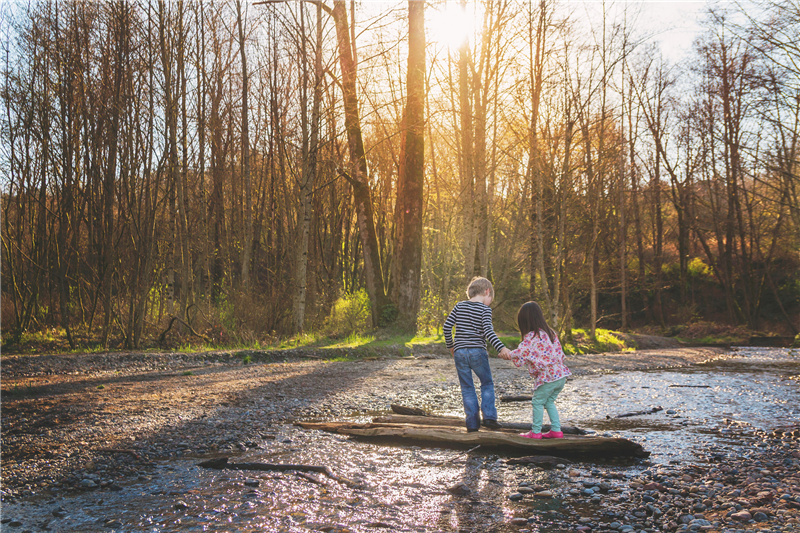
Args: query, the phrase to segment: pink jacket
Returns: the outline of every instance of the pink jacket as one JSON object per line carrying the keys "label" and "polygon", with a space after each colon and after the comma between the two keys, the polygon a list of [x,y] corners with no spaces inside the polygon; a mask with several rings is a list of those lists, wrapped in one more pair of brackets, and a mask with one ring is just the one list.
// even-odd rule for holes
{"label": "pink jacket", "polygon": [[564,363],[564,353],[557,335],[552,342],[546,332],[540,331],[538,335],[534,332],[529,332],[522,340],[518,347],[511,352],[511,359],[517,367],[525,365],[534,381],[534,389],[546,383],[553,382],[572,374]]}

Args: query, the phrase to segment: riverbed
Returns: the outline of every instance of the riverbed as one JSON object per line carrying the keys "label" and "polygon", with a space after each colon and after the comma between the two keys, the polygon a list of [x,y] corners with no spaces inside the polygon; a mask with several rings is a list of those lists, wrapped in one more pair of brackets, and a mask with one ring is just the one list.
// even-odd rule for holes
{"label": "riverbed", "polygon": [[[149,461],[134,461],[121,477],[111,463],[127,460],[118,443],[108,467],[96,461],[66,479],[61,485],[5,498],[2,514],[2,531],[226,531],[325,532],[552,531],[800,531],[796,513],[800,498],[796,477],[800,460],[794,429],[800,417],[800,350],[740,348],[696,364],[637,370],[611,370],[598,361],[589,370],[583,365],[569,381],[558,401],[562,422],[606,436],[618,436],[639,442],[652,454],[647,460],[597,460],[590,458],[564,458],[551,469],[509,464],[509,456],[482,449],[472,450],[379,445],[297,427],[296,420],[348,419],[362,422],[387,411],[390,403],[419,406],[441,415],[460,415],[460,389],[448,361],[440,357],[421,357],[411,361],[364,361],[349,364],[375,367],[352,372],[353,382],[333,388],[329,394],[304,397],[305,388],[281,389],[280,408],[270,409],[269,402],[229,406],[243,420],[256,418],[246,440],[196,443],[187,420],[169,435],[176,441],[161,454],[137,448]],[[355,484],[347,485],[318,474],[290,472],[250,472],[210,470],[197,466],[202,459],[215,454],[230,455],[234,461],[324,465]],[[770,502],[752,500],[767,520],[730,518],[745,509],[735,487],[747,481],[750,469],[759,473],[748,485],[775,485]],[[492,360],[498,396],[530,392],[529,376],[503,360]],[[521,422],[531,418],[528,402],[498,403],[499,420]],[[398,363],[418,367],[412,375],[393,371]],[[660,407],[652,414],[617,418],[621,415]],[[198,367],[193,375],[216,368]],[[775,502],[772,512],[764,505]]]}

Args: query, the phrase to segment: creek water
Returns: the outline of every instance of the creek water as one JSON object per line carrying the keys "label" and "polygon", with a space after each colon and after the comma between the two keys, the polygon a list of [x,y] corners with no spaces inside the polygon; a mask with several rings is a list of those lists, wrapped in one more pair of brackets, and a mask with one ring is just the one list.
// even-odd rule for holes
{"label": "creek water", "polygon": [[[353,532],[520,531],[511,518],[539,516],[543,521],[525,526],[539,531],[560,531],[545,526],[548,513],[558,513],[568,485],[568,467],[549,470],[506,464],[504,457],[489,452],[381,445],[303,429],[287,424],[276,428],[274,437],[231,461],[328,465],[336,474],[361,484],[357,489],[316,474],[310,477],[288,472],[215,471],[197,467],[198,457],[160,462],[115,490],[102,489],[3,504],[3,515],[23,525],[12,528],[5,524],[2,531],[188,531]],[[655,465],[702,464],[712,453],[736,453],[754,445],[740,440],[730,428],[737,425],[768,429],[796,422],[800,416],[800,350],[741,348],[716,361],[683,369],[599,374],[570,379],[558,401],[562,422],[606,435],[620,436],[640,442],[652,454],[648,461],[581,463],[582,467],[612,470],[627,478]],[[508,496],[525,485],[553,490],[557,498],[521,502],[511,501]],[[522,421],[530,419],[529,403],[498,403],[501,421]],[[649,415],[618,418],[614,416],[662,406],[663,410]],[[462,482],[466,490],[458,495],[447,490]],[[459,395],[457,386],[449,394]]]}

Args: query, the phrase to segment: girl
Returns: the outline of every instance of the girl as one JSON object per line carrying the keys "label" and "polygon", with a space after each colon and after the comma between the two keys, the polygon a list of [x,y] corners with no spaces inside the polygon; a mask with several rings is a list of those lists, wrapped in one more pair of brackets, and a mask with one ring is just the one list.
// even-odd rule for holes
{"label": "girl", "polygon": [[[564,363],[564,354],[559,340],[555,332],[547,324],[540,306],[536,302],[530,301],[520,307],[517,318],[521,336],[521,341],[518,347],[503,358],[512,361],[518,367],[525,365],[534,381],[534,392],[532,400],[532,430],[519,436],[533,439],[552,438],[563,438],[558,412],[554,402],[564,386],[566,379],[571,373]],[[552,430],[542,435],[543,410],[547,410]]]}

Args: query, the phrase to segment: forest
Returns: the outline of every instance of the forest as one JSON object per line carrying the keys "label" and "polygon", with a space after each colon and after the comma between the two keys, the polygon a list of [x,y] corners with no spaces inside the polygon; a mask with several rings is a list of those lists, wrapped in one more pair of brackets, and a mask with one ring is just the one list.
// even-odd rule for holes
{"label": "forest", "polygon": [[495,285],[494,319],[497,330],[514,331],[516,308],[530,298],[540,302],[551,324],[567,336],[574,328],[652,331],[672,335],[693,324],[713,323],[794,337],[800,329],[800,8],[798,0],[767,0],[709,8],[699,21],[701,30],[687,54],[676,61],[651,25],[639,24],[643,3],[568,3],[557,0],[259,1],[145,0],[97,1],[6,2],[0,8],[3,65],[0,164],[2,224],[2,337],[6,347],[37,333],[62,336],[72,349],[91,346],[141,349],[171,336],[215,344],[263,342],[303,334],[339,336],[382,330],[435,334],[473,276],[487,276]]}

